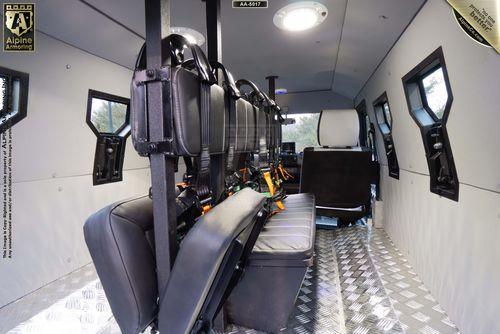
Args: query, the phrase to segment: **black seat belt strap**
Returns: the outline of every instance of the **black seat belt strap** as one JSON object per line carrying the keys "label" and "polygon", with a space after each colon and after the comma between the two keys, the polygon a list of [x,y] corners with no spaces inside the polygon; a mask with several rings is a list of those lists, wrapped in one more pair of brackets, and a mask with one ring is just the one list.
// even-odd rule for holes
{"label": "black seat belt strap", "polygon": [[209,199],[211,202],[210,177],[210,125],[210,85],[205,82],[200,82],[200,99],[201,143],[201,150],[199,168],[197,178],[197,188],[198,196],[203,200]]}

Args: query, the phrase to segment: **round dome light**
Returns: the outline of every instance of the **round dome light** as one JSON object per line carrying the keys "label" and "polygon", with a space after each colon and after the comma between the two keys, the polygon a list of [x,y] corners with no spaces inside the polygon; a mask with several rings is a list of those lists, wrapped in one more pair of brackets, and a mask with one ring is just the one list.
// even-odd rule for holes
{"label": "round dome light", "polygon": [[181,35],[187,39],[189,43],[194,44],[196,44],[200,46],[204,44],[205,42],[205,38],[202,34],[195,30],[190,28],[184,27],[170,27],[171,34],[172,33]]}
{"label": "round dome light", "polygon": [[328,12],[327,7],[318,2],[312,1],[303,1],[290,4],[277,11],[274,16],[273,21],[276,26],[281,29],[291,31],[301,31],[309,29],[319,25],[326,19]]}

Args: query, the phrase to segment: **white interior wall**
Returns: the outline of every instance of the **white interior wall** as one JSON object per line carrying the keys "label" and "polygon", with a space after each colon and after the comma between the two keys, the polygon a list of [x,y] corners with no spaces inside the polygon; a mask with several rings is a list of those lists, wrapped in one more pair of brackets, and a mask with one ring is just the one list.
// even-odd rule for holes
{"label": "white interior wall", "polygon": [[310,92],[304,92],[290,93],[276,96],[277,103],[289,113],[293,114],[302,113],[318,113],[322,110],[333,109],[344,109],[353,108],[353,100],[332,91],[312,91]]}
{"label": "white interior wall", "polygon": [[[498,102],[498,90],[500,86],[500,56],[492,49],[486,48],[471,40],[461,29],[456,22],[449,5],[443,0],[429,0],[422,9],[356,99],[356,104],[365,98],[371,120],[375,123],[372,102],[386,90],[393,117],[393,135],[400,167],[400,180],[388,177],[387,166],[382,167],[382,198],[384,202],[384,227],[398,247],[405,253],[420,276],[462,332],[466,334],[500,333],[500,324],[497,319],[500,309],[498,298],[500,294],[500,242],[500,156],[497,149],[500,142],[500,110]],[[410,116],[405,99],[401,78],[439,46],[442,46],[454,97],[447,126],[460,184],[459,203],[438,196],[430,192],[428,170],[419,128]],[[377,128],[379,155],[386,166],[385,151]]]}
{"label": "white interior wall", "polygon": [[0,307],[74,270],[91,261],[83,237],[83,223],[90,214],[108,204],[121,199],[146,193],[150,183],[148,160],[138,156],[133,148],[130,138],[127,142],[124,167],[123,182],[92,187],[92,172],[96,138],[85,122],[88,92],[89,88],[129,98],[130,70],[81,51],[38,32],[36,53],[0,53],[0,62],[2,66],[29,73],[28,116],[12,128],[13,138],[13,259],[0,259]]}

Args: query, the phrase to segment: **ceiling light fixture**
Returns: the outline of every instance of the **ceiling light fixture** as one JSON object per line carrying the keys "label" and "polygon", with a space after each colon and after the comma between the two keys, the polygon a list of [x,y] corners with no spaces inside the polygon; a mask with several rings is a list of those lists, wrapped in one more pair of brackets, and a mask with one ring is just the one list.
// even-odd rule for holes
{"label": "ceiling light fixture", "polygon": [[317,26],[325,20],[328,14],[328,9],[321,3],[313,1],[302,1],[287,5],[276,12],[273,19],[274,24],[281,29],[291,31],[303,31]]}
{"label": "ceiling light fixture", "polygon": [[185,27],[171,27],[170,29],[171,33],[181,35],[187,39],[189,43],[194,44],[196,44],[200,46],[204,44],[205,42],[205,37],[199,32],[193,29]]}
{"label": "ceiling light fixture", "polygon": [[287,89],[285,88],[277,88],[276,90],[275,88],[275,93],[276,95],[280,95],[287,94]]}

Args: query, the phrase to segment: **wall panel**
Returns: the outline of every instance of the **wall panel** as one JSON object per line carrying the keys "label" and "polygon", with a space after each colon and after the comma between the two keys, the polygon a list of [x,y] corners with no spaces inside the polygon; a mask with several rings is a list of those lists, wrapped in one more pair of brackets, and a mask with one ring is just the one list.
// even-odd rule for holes
{"label": "wall panel", "polygon": [[[498,148],[500,141],[500,110],[498,100],[498,88],[500,84],[500,57],[494,50],[481,46],[469,38],[456,23],[450,6],[443,0],[428,0],[422,9],[357,97],[356,102],[366,98],[370,118],[374,121],[372,102],[386,90],[394,119],[393,135],[401,169],[400,180],[389,178],[387,166],[382,167],[382,198],[384,202],[384,227],[396,244],[408,257],[420,276],[462,332],[467,334],[500,333],[500,326],[496,318],[500,312],[500,303],[498,303],[500,275],[500,247],[498,241],[500,234],[500,159]],[[447,127],[460,183],[459,203],[438,196],[430,192],[428,170],[420,131],[409,114],[401,78],[439,46],[443,49],[454,98]],[[383,145],[380,141],[377,143],[382,163],[386,166]]]}

